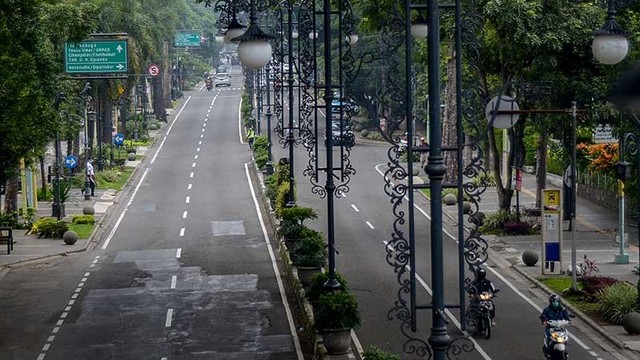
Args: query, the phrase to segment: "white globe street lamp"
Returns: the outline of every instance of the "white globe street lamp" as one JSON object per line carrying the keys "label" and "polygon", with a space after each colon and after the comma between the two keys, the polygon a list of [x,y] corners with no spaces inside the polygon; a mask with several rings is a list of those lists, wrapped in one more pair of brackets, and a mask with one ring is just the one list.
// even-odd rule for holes
{"label": "white globe street lamp", "polygon": [[615,20],[616,8],[616,4],[614,0],[609,0],[608,9],[608,15],[607,19],[601,28],[594,32],[594,37],[592,45],[592,51],[595,59],[602,64],[609,65],[613,65],[618,63],[624,59],[627,55],[629,46],[628,41],[629,32],[622,28]]}
{"label": "white globe street lamp", "polygon": [[416,19],[415,23],[412,23],[411,28],[411,35],[415,38],[420,39],[424,39],[427,37],[428,33],[428,27],[426,21],[422,16],[423,15],[418,15],[417,19]]}

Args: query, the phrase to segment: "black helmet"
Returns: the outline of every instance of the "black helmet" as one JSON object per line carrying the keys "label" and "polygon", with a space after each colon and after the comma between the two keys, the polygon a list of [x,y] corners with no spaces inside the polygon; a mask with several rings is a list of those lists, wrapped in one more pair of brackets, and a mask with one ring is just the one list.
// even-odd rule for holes
{"label": "black helmet", "polygon": [[482,280],[486,279],[486,270],[483,268],[478,268],[476,272],[476,278],[478,281],[482,281]]}
{"label": "black helmet", "polygon": [[551,294],[549,297],[549,304],[552,308],[556,309],[560,307],[561,305],[561,298],[556,294]]}

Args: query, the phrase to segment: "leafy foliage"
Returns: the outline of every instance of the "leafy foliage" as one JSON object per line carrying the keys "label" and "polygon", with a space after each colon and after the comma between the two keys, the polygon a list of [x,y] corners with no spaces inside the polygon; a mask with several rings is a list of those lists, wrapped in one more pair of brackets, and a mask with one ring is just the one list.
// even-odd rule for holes
{"label": "leafy foliage", "polygon": [[618,325],[622,324],[623,316],[633,311],[636,307],[636,301],[638,293],[637,288],[625,282],[618,282],[599,291],[597,296],[600,303],[600,312],[604,318],[614,325]]}
{"label": "leafy foliage", "polygon": [[360,325],[360,315],[358,307],[358,302],[353,294],[346,292],[332,292],[320,296],[318,303],[315,319],[315,325],[317,330],[354,328]]}
{"label": "leafy foliage", "polygon": [[93,224],[95,223],[95,219],[94,215],[86,214],[88,215],[74,215],[72,219],[72,223],[75,224]]}
{"label": "leafy foliage", "polygon": [[588,294],[594,296],[607,287],[615,284],[620,281],[612,277],[600,276],[584,276],[580,278],[580,282],[582,285],[583,291]]}
{"label": "leafy foliage", "polygon": [[316,231],[311,229],[305,228],[301,233],[301,237],[297,242],[291,255],[292,262],[295,266],[312,267],[322,267],[326,261],[327,255],[325,249],[325,245],[322,233]]}
{"label": "leafy foliage", "polygon": [[[314,276],[310,285],[305,292],[305,297],[308,301],[312,303],[316,303],[322,295],[326,294],[332,291],[332,290],[326,288],[325,283],[329,280],[329,276],[328,272],[322,272],[315,275]],[[341,286],[340,291],[346,292],[348,290],[346,278],[340,273],[335,273],[335,277],[338,282]]]}
{"label": "leafy foliage", "polygon": [[363,360],[400,360],[400,357],[396,355],[383,350],[374,346],[370,346],[364,351],[363,356]]}
{"label": "leafy foliage", "polygon": [[63,221],[59,221],[53,218],[41,218],[34,223],[32,227],[31,232],[35,234],[39,237],[52,238],[62,238],[62,236],[69,228],[67,223]]}

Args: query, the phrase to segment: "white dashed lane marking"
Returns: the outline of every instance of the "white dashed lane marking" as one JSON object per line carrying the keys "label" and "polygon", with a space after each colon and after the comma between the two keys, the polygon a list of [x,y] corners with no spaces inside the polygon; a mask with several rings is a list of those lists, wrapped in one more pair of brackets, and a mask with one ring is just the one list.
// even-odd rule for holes
{"label": "white dashed lane marking", "polygon": [[186,196],[185,202],[188,204],[189,202],[190,204],[190,196]]}
{"label": "white dashed lane marking", "polygon": [[376,228],[368,221],[364,222],[369,226],[369,228],[373,230],[374,229]]}
{"label": "white dashed lane marking", "polygon": [[165,323],[165,327],[171,327],[173,313],[173,309],[171,308],[167,310],[167,313]]}
{"label": "white dashed lane marking", "polygon": [[359,209],[353,204],[351,204],[351,206],[354,210],[355,212],[359,212]]}
{"label": "white dashed lane marking", "polygon": [[192,184],[188,184],[187,190],[191,190],[192,188]]}
{"label": "white dashed lane marking", "polygon": [[178,248],[176,252],[176,258],[180,258],[181,257],[181,253],[182,249],[180,248]]}
{"label": "white dashed lane marking", "polygon": [[177,281],[177,277],[176,275],[172,275],[170,288],[173,289],[177,288],[176,287]]}
{"label": "white dashed lane marking", "polygon": [[183,237],[185,233],[185,228],[183,228],[185,227],[181,228],[179,235],[181,237]]}
{"label": "white dashed lane marking", "polygon": [[190,174],[190,178],[193,178],[194,176],[194,172],[191,172]]}
{"label": "white dashed lane marking", "polygon": [[188,211],[184,211],[182,217],[184,219],[188,218],[187,217]]}

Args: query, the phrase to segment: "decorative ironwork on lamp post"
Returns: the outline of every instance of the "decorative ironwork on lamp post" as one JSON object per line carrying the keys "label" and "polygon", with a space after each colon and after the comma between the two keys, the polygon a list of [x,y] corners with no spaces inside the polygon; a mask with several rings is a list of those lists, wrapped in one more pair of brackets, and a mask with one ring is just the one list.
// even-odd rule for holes
{"label": "decorative ironwork on lamp post", "polygon": [[[481,23],[471,1],[464,4],[470,7],[463,12],[459,0],[452,5],[441,5],[439,1],[430,1],[426,4],[413,4],[407,0],[403,0],[389,10],[391,18],[382,28],[383,57],[389,68],[402,70],[386,74],[383,87],[376,96],[380,114],[375,114],[376,120],[384,119],[384,130],[380,127],[382,135],[393,145],[388,152],[389,161],[385,176],[385,191],[390,197],[395,218],[392,236],[386,246],[388,263],[393,267],[400,285],[395,306],[388,312],[388,318],[401,320],[401,332],[407,339],[404,345],[404,352],[413,356],[439,359],[473,350],[473,344],[465,337],[452,339],[447,330],[447,309],[459,309],[462,329],[468,325],[475,326],[475,319],[465,311],[466,291],[473,289],[472,279],[465,276],[465,266],[469,267],[472,274],[488,259],[488,245],[479,232],[476,215],[479,211],[479,197],[486,189],[486,185],[473,184],[472,179],[486,172],[483,167],[483,153],[479,142],[485,134],[480,108],[485,105],[476,83],[462,77],[462,56],[470,55],[468,61],[474,62],[474,35]],[[458,282],[459,304],[444,304],[444,287],[442,193],[444,188],[458,189]],[[450,142],[443,145],[440,78],[441,8],[454,11],[455,67],[455,79],[449,79],[448,84],[455,87],[455,104],[449,104],[450,115],[455,121],[455,136],[449,136]],[[420,304],[417,299],[416,265],[421,258],[416,251],[416,228],[418,224],[414,212],[414,190],[430,189],[430,217],[431,251],[430,258],[432,295],[430,304]],[[413,123],[417,118],[413,107],[414,77],[412,55],[412,34],[417,37],[427,37],[428,95],[427,144],[414,145],[411,140],[415,137]],[[418,314],[424,310],[432,311],[431,335],[426,340],[418,331]],[[414,179],[414,154],[427,154],[424,170],[428,176],[428,184]],[[394,135],[403,125],[406,129],[408,146],[404,149]],[[471,206],[465,218],[464,200],[469,201]],[[450,164],[445,159],[446,153],[455,153]],[[465,222],[470,222],[472,226],[465,231]],[[464,13],[465,32],[461,31]],[[402,163],[405,155],[408,160],[406,166]],[[412,15],[417,19],[412,27]],[[426,27],[423,14],[427,14]]]}

